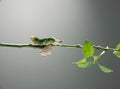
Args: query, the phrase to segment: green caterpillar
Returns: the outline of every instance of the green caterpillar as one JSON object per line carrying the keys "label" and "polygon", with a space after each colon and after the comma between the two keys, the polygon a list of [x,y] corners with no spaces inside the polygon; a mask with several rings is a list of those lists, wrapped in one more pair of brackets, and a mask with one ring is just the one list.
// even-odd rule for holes
{"label": "green caterpillar", "polygon": [[40,39],[37,37],[32,36],[29,38],[33,41],[31,42],[35,42],[33,43],[41,46],[44,46],[44,48],[42,48],[41,55],[43,56],[45,56],[52,53],[51,52],[52,45],[56,45],[62,43],[63,41],[57,39],[53,37],[54,38],[46,38]]}

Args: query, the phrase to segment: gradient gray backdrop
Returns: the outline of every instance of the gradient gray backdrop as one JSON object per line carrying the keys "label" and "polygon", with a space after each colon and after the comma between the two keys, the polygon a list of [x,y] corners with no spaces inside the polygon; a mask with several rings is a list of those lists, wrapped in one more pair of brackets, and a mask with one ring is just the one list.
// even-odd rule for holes
{"label": "gradient gray backdrop", "polygon": [[[113,47],[120,42],[120,0],[0,0],[0,42],[15,43],[32,43],[29,38],[32,35],[40,37],[49,37],[53,36],[57,38],[61,39],[66,43],[74,44],[79,43],[83,43],[83,41],[87,39],[96,44],[104,46],[108,46]],[[83,57],[82,52],[81,54],[81,49],[78,49],[54,47],[52,51],[52,55],[44,57],[40,56],[40,50],[36,49],[24,48],[20,49],[16,48],[6,48],[0,47],[0,89],[120,89],[120,59],[116,58],[111,52],[108,52],[101,58],[100,63],[114,70],[114,72],[110,74],[106,74],[100,71],[97,66],[93,66],[87,69],[80,69],[71,63],[78,60]]]}

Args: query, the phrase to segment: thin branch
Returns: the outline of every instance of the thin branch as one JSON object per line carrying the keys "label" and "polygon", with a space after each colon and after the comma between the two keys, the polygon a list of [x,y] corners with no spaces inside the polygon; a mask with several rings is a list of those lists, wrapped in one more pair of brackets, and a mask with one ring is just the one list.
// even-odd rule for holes
{"label": "thin branch", "polygon": [[[16,44],[4,43],[0,43],[0,46],[3,47],[10,47],[23,48],[42,48],[46,45],[41,45],[43,46],[39,45],[29,44]],[[72,48],[80,48],[84,47],[80,44],[74,45],[65,44],[62,44],[58,45],[52,45],[55,46],[61,47]],[[93,44],[94,48],[102,50],[106,50],[104,51],[109,50],[116,51],[120,51],[120,50],[112,48],[99,46],[94,45]]]}
{"label": "thin branch", "polygon": [[61,45],[52,45],[55,46],[63,47],[70,48],[82,48],[83,46],[79,44],[75,45],[63,44],[59,44]]}
{"label": "thin branch", "polygon": [[37,45],[29,44],[16,44],[4,43],[0,43],[0,46],[5,47],[10,47],[23,48],[27,47],[26,48],[28,47],[29,48],[43,48],[44,46]]}

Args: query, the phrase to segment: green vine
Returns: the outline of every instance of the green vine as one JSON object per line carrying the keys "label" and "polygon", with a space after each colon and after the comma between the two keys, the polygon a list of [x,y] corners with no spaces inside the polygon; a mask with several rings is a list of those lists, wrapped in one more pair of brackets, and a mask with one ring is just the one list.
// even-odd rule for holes
{"label": "green vine", "polygon": [[[98,46],[94,45],[90,42],[86,40],[83,45],[79,44],[73,45],[67,44],[63,44],[62,41],[55,38],[46,38],[40,39],[36,37],[32,36],[31,35],[31,40],[35,43],[33,44],[16,44],[4,43],[0,43],[0,46],[3,47],[10,47],[23,48],[27,47],[30,48],[34,48],[41,49],[41,55],[44,56],[45,56],[51,53],[51,47],[54,46],[69,48],[81,48],[82,50],[83,56],[85,56],[81,59],[75,62],[72,63],[74,64],[80,68],[86,68],[93,65],[97,64],[97,65],[101,71],[106,72],[104,73],[109,73],[113,72],[113,70],[104,66],[99,63],[99,61],[102,55],[104,55],[108,50],[112,51],[112,52],[116,57],[120,58],[120,43],[116,45],[116,47],[115,48],[111,48],[107,46],[107,47]],[[95,49],[101,50],[101,53],[99,55],[95,55]],[[94,60],[89,60],[89,58],[91,58]]]}

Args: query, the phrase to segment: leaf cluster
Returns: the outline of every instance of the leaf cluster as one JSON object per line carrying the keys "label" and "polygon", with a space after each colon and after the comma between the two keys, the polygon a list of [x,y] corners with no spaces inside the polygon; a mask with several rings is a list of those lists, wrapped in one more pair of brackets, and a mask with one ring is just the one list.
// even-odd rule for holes
{"label": "leaf cluster", "polygon": [[[110,73],[114,71],[113,70],[104,66],[99,63],[99,60],[104,53],[105,55],[106,50],[104,50],[98,55],[94,55],[95,51],[95,49],[92,43],[88,41],[85,41],[82,48],[82,52],[84,56],[82,59],[72,63],[76,64],[79,68],[86,68],[96,64],[100,70],[106,73]],[[114,54],[118,57],[120,57],[120,51],[114,51]],[[120,43],[119,46],[118,44],[116,48],[119,49],[120,49]],[[91,56],[93,60],[90,60]]]}

